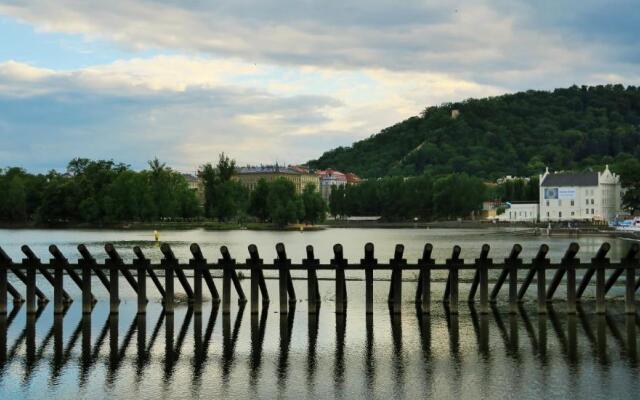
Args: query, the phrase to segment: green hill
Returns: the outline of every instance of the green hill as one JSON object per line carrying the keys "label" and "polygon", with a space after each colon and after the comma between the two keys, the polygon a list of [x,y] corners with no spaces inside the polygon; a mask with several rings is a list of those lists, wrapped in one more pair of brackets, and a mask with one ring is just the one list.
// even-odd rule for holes
{"label": "green hill", "polygon": [[[579,169],[616,161],[630,157],[640,157],[640,88],[619,85],[573,87],[549,91],[529,91],[481,99],[473,99],[426,108],[421,115],[407,119],[349,147],[340,147],[324,153],[320,158],[309,162],[312,168],[333,168],[344,171],[352,171],[364,177],[377,177],[391,175],[416,175],[426,171],[436,174],[462,172],[489,179],[507,175],[529,176],[542,172],[545,166],[555,169]],[[458,118],[452,117],[452,110],[459,110]]]}

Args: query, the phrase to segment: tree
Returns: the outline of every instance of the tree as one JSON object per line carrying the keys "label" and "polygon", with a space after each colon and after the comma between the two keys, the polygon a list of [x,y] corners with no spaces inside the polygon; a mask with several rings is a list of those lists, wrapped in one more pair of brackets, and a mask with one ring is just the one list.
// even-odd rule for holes
{"label": "tree", "polygon": [[302,217],[304,213],[304,205],[295,191],[295,185],[291,182],[283,178],[279,178],[271,182],[269,193],[267,197],[267,207],[271,221],[278,226],[284,226],[290,223],[298,222]]}
{"label": "tree", "polygon": [[269,211],[267,205],[267,199],[269,195],[270,187],[266,180],[263,178],[257,181],[257,183],[250,195],[250,198],[248,212],[251,215],[255,216],[258,220],[262,221],[266,221],[269,217]]}
{"label": "tree", "polygon": [[640,160],[633,158],[624,161],[614,166],[612,169],[620,175],[621,183],[622,186],[625,190],[622,200],[622,206],[628,209],[632,213],[634,213],[640,209]]}
{"label": "tree", "polygon": [[326,214],[326,204],[317,190],[315,184],[309,183],[304,187],[302,195],[302,201],[304,209],[303,220],[312,224],[324,221]]}

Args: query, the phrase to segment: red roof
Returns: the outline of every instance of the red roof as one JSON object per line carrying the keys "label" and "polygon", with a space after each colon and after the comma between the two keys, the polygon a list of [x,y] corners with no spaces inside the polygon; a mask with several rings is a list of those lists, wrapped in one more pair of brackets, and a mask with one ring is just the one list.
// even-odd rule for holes
{"label": "red roof", "polygon": [[353,173],[346,173],[346,178],[348,183],[356,184],[361,182],[363,180],[355,174]]}
{"label": "red roof", "polygon": [[328,169],[326,170],[322,170],[316,171],[316,175],[320,177],[329,176],[333,176],[340,180],[346,180],[346,175],[338,171],[332,169]]}

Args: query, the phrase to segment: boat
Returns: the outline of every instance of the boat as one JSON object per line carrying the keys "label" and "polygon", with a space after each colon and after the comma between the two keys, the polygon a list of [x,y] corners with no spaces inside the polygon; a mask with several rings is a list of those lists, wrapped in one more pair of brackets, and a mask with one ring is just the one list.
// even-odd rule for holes
{"label": "boat", "polygon": [[640,217],[634,217],[636,218],[625,220],[616,220],[609,223],[609,226],[614,227],[617,231],[630,232],[640,232]]}

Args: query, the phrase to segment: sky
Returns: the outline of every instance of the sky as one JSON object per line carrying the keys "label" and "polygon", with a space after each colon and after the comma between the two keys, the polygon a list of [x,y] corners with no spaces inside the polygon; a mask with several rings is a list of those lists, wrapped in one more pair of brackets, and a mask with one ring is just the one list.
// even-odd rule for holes
{"label": "sky", "polygon": [[71,158],[113,159],[141,170],[154,156],[180,171],[193,172],[203,163],[216,161],[219,153],[224,152],[241,164],[295,164],[319,157],[325,151],[364,139],[433,105],[524,90],[613,83],[640,85],[639,6],[637,1],[507,1],[267,0],[108,0],[0,0],[0,167],[19,166],[35,172],[64,169]]}

